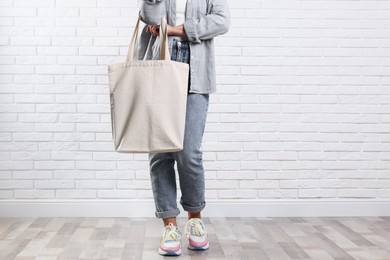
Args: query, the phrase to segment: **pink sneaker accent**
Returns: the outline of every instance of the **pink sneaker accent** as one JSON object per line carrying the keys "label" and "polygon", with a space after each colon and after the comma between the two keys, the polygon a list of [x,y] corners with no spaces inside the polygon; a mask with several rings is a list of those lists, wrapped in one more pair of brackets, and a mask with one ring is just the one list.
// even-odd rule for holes
{"label": "pink sneaker accent", "polygon": [[175,251],[173,252],[179,251],[180,247],[180,245],[175,247],[167,247],[163,245],[160,245],[160,248],[165,251],[170,251],[168,250],[173,251]]}
{"label": "pink sneaker accent", "polygon": [[189,242],[190,246],[195,247],[203,247],[207,245],[208,241],[208,239],[206,239],[206,240],[202,242],[198,242],[194,241],[191,239],[189,239]]}

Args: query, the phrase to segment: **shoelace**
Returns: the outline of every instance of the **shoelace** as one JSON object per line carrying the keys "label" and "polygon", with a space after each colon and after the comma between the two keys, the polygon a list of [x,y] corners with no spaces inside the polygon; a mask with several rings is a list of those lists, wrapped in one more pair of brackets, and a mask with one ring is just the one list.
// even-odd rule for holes
{"label": "shoelace", "polygon": [[167,241],[168,237],[169,238],[173,240],[178,240],[181,238],[182,234],[180,230],[171,223],[167,224],[169,225],[164,226],[163,234],[161,238],[161,242],[163,241]]}
{"label": "shoelace", "polygon": [[185,232],[188,239],[191,233],[191,229],[193,230],[195,234],[199,236],[203,236],[205,233],[204,227],[202,223],[202,220],[198,218],[191,218],[185,225]]}

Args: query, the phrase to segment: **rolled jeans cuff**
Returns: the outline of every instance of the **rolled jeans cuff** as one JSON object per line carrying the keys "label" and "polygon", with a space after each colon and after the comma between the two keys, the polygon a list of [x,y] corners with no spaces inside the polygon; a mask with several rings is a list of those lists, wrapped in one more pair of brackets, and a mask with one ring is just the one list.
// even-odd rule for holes
{"label": "rolled jeans cuff", "polygon": [[180,201],[180,202],[182,206],[185,211],[194,212],[198,212],[202,211],[205,207],[206,206],[206,202],[204,201],[201,205],[197,206],[191,206],[186,204],[182,201]]}

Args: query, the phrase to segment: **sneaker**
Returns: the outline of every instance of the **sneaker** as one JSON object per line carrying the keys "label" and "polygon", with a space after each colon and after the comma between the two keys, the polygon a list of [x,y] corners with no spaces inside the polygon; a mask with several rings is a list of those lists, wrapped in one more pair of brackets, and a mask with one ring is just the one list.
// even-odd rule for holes
{"label": "sneaker", "polygon": [[187,222],[184,227],[186,235],[189,240],[188,247],[188,249],[197,250],[204,250],[209,248],[209,243],[207,231],[203,222],[202,219],[198,218],[192,218],[187,221]]}
{"label": "sneaker", "polygon": [[162,255],[173,255],[173,256],[182,254],[181,253],[181,240],[182,234],[178,227],[173,225],[172,223],[167,224],[169,225],[164,226],[162,236],[160,237],[160,241],[159,254]]}

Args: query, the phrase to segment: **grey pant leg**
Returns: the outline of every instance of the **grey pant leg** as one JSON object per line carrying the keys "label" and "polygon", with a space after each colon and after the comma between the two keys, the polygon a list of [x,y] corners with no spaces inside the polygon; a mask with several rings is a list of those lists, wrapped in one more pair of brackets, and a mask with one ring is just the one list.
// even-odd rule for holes
{"label": "grey pant leg", "polygon": [[172,153],[176,161],[180,179],[180,186],[182,194],[180,201],[180,203],[185,211],[196,212],[203,210],[206,204],[205,199],[205,177],[201,147],[207,115],[209,100],[209,94],[188,93],[187,106],[184,143],[183,150]]}
{"label": "grey pant leg", "polygon": [[168,153],[149,153],[150,170],[151,182],[156,211],[155,212],[155,216],[158,218],[166,218],[175,217],[179,215],[180,211],[177,206],[177,194],[176,179],[174,167],[175,162],[172,153],[166,152]]}
{"label": "grey pant leg", "polygon": [[[197,212],[202,210],[205,206],[205,181],[201,147],[202,139],[205,127],[209,101],[209,94],[188,93],[185,129],[184,144],[183,150],[178,152],[166,153],[149,154],[151,179],[154,199],[156,207],[155,215],[159,218],[163,218],[176,217],[181,212],[177,207],[177,192],[174,165],[176,160],[179,174],[180,184],[182,195],[180,202],[184,210],[192,212]],[[184,43],[179,46],[175,40],[171,50],[171,60],[188,63],[190,58],[190,49],[188,44]]]}

